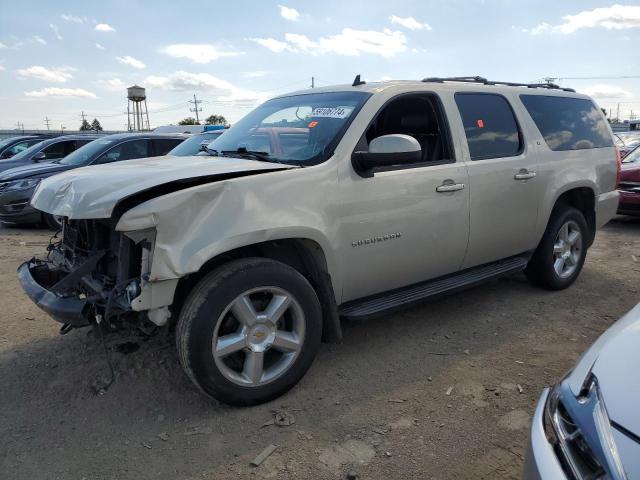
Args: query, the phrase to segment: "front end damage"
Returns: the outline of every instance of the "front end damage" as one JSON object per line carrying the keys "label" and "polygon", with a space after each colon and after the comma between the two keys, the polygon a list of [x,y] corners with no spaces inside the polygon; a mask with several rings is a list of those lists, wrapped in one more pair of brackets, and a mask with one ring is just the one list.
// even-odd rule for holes
{"label": "front end damage", "polygon": [[70,220],[64,219],[62,232],[53,237],[47,249],[48,253],[45,259],[34,258],[21,265],[18,270],[18,276],[24,290],[36,305],[62,324],[61,333],[95,323],[102,324],[108,329],[135,328],[149,331],[158,325],[165,323],[169,315],[168,309],[161,315],[150,316],[156,321],[151,322],[149,312],[133,310],[132,303],[140,294],[149,277],[156,231],[152,229],[135,232],[123,233],[115,231],[109,220]]}

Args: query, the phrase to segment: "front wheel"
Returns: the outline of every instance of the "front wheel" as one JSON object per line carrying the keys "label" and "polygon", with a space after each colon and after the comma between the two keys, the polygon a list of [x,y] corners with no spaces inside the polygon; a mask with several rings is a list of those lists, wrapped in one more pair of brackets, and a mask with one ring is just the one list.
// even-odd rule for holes
{"label": "front wheel", "polygon": [[46,213],[43,213],[43,221],[47,227],[53,230],[57,231],[62,229],[62,217],[60,216],[50,214]]}
{"label": "front wheel", "polygon": [[589,231],[583,213],[573,207],[563,206],[555,210],[552,215],[544,235],[525,271],[529,280],[536,285],[552,290],[558,290],[566,288],[574,282],[582,269],[586,256]]}
{"label": "front wheel", "polygon": [[180,361],[188,377],[206,394],[231,405],[254,405],[274,399],[292,388],[308,370],[319,348],[322,330],[321,307],[314,290],[304,276],[289,266],[269,259],[251,258],[233,261],[211,272],[198,283],[185,302],[177,325],[176,340]]}

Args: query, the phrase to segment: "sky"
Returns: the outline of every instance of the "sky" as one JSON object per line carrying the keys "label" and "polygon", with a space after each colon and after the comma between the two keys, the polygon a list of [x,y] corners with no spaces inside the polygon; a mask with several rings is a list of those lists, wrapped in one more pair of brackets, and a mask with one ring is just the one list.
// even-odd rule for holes
{"label": "sky", "polygon": [[624,118],[640,117],[640,57],[636,54],[640,40],[640,3],[581,0],[466,0],[322,1],[248,0],[191,2],[131,0],[99,2],[0,0],[0,129],[43,128],[48,117],[51,129],[78,129],[83,111],[89,121],[96,117],[107,130],[126,128],[126,87],[137,84],[146,88],[151,126],[174,124],[193,113],[193,95],[202,100],[200,117],[221,113],[232,123],[269,97],[309,87],[314,76],[316,86],[351,83],[357,73],[369,81],[392,79],[419,79],[429,76],[460,76],[479,75],[498,81],[537,82],[550,77],[562,85],[592,95],[599,105]]}

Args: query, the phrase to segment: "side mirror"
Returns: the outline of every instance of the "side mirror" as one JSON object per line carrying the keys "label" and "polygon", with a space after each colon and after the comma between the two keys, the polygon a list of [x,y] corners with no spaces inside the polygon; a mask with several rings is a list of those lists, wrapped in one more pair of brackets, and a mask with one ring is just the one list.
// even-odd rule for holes
{"label": "side mirror", "polygon": [[392,134],[374,138],[369,145],[369,150],[365,152],[361,151],[354,152],[352,159],[359,168],[366,170],[370,170],[374,168],[420,162],[422,158],[422,151],[419,142],[414,138],[408,135],[400,134]]}
{"label": "side mirror", "polygon": [[12,157],[13,156],[12,152],[8,151],[7,151],[3,153],[1,157],[3,159],[8,159]]}
{"label": "side mirror", "polygon": [[32,157],[33,162],[39,162],[47,159],[45,152],[39,152]]}

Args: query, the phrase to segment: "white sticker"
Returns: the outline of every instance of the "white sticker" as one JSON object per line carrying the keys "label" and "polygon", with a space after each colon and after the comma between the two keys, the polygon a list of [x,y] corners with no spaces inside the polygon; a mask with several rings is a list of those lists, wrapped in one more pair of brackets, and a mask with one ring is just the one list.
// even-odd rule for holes
{"label": "white sticker", "polygon": [[320,118],[333,118],[342,119],[346,118],[350,115],[353,110],[353,107],[343,106],[337,107],[318,107],[314,108],[309,117]]}

